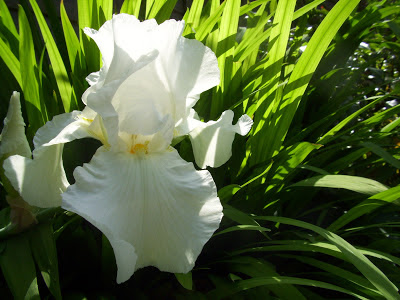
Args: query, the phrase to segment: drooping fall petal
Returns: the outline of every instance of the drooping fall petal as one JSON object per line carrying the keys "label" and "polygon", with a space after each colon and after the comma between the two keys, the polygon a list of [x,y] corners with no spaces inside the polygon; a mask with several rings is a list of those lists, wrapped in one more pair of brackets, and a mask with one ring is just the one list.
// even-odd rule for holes
{"label": "drooping fall petal", "polygon": [[222,207],[218,198],[215,184],[208,171],[196,171],[192,163],[188,163],[182,159],[174,149],[159,153],[141,153],[133,155],[129,153],[116,153],[100,148],[89,163],[77,168],[74,173],[76,183],[68,188],[63,195],[63,208],[77,213],[93,224],[107,236],[114,250],[118,267],[117,282],[128,280],[135,270],[147,266],[154,266],[163,271],[185,273],[191,270],[204,245],[219,226],[222,216]]}

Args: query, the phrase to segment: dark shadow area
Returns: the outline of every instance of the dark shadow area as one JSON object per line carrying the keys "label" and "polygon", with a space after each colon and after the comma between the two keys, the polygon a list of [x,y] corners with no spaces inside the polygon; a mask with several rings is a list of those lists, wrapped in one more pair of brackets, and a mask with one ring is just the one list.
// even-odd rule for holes
{"label": "dark shadow area", "polygon": [[218,42],[218,46],[216,52],[216,54],[217,58],[231,49],[235,46],[236,40],[236,34],[233,34]]}
{"label": "dark shadow area", "polygon": [[101,142],[95,139],[89,138],[75,140],[71,142],[64,145],[63,156],[64,167],[68,180],[71,185],[76,181],[73,176],[73,172],[75,168],[89,162],[98,148],[102,146]]}

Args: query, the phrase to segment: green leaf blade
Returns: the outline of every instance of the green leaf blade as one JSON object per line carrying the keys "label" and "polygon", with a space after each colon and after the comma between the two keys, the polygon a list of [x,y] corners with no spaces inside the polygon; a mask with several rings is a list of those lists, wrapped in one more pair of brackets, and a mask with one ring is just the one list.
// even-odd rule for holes
{"label": "green leaf blade", "polygon": [[18,83],[21,88],[23,87],[22,82],[20,70],[20,64],[19,60],[18,60],[4,41],[0,38],[0,56],[16,79]]}
{"label": "green leaf blade", "polygon": [[65,112],[68,112],[74,109],[78,108],[77,101],[72,89],[67,72],[60,54],[51,33],[46,21],[36,1],[34,0],[30,0],[31,5],[38,22],[40,28],[53,69],[56,79],[61,98]]}
{"label": "green leaf blade", "polygon": [[321,175],[309,178],[291,185],[291,187],[302,186],[324,187],[327,188],[341,188],[368,195],[374,195],[386,191],[388,188],[384,185],[374,180],[362,177],[346,175]]}
{"label": "green leaf blade", "polygon": [[23,8],[19,5],[18,15],[19,19],[20,41],[20,48],[19,52],[21,76],[25,101],[27,102],[26,109],[27,110],[29,123],[34,133],[37,129],[45,124],[45,120],[43,117],[41,104],[40,100],[38,79],[35,73],[37,67],[34,46],[30,26]]}
{"label": "green leaf blade", "polygon": [[18,235],[18,236],[8,239],[6,243],[6,248],[0,255],[0,266],[9,288],[13,294],[15,299],[25,299],[40,300],[39,291],[37,281],[35,263],[31,251],[28,239],[26,235]]}
{"label": "green leaf blade", "polygon": [[266,220],[301,227],[316,232],[339,248],[340,250],[346,257],[387,299],[400,299],[398,292],[398,288],[388,279],[384,273],[380,270],[357,249],[339,236],[331,232],[314,225],[293,219],[281,217],[255,217],[259,220]]}

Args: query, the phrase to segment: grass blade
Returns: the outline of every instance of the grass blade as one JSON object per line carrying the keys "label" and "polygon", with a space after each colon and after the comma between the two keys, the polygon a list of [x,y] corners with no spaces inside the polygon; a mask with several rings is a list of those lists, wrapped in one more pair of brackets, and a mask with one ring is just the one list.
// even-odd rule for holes
{"label": "grass blade", "polygon": [[304,222],[298,220],[281,217],[256,217],[257,220],[266,220],[290,225],[304,228],[316,232],[339,248],[340,250],[347,258],[387,299],[400,299],[397,287],[388,279],[384,273],[380,270],[358,250],[353,246],[337,235],[331,232],[317,226]]}
{"label": "grass blade", "polygon": [[400,117],[397,118],[397,119],[393,121],[388,124],[383,128],[382,127],[381,132],[390,132],[398,126],[400,125]]}
{"label": "grass blade", "polygon": [[241,6],[239,15],[241,16],[251,11],[255,8],[263,4],[266,4],[271,1],[269,0],[255,0],[257,1],[253,1],[242,6]]}
{"label": "grass blade", "polygon": [[199,25],[203,7],[204,5],[204,0],[194,0],[190,8],[189,14],[187,20],[187,24],[189,28],[192,28],[196,30]]}
{"label": "grass blade", "polygon": [[13,20],[10,13],[8,8],[4,0],[0,0],[0,37],[4,39],[8,44],[12,52],[16,55],[18,54],[18,50],[19,36]]}
{"label": "grass blade", "polygon": [[340,217],[329,226],[328,230],[336,232],[337,231],[352,221],[379,208],[388,203],[390,203],[400,199],[400,186],[397,186],[372,196],[352,208],[345,214]]}
{"label": "grass blade", "polygon": [[362,113],[368,110],[373,107],[378,103],[383,100],[390,96],[386,95],[382,97],[379,97],[367,105],[353,113],[351,115],[347,117],[334,127],[318,140],[318,143],[323,144],[325,144],[329,142],[335,134],[345,126],[351,121],[353,120]]}
{"label": "grass blade", "polygon": [[252,163],[265,161],[265,143],[270,144],[269,138],[265,138],[264,132],[263,128],[268,128],[271,120],[271,116],[274,115],[279,105],[282,94],[283,87],[278,87],[281,75],[281,71],[288,42],[290,30],[294,12],[296,1],[292,0],[279,1],[276,9],[268,46],[268,60],[265,65],[265,70],[263,76],[261,88],[266,87],[258,96],[257,109],[254,118],[252,145],[252,155],[251,159]]}
{"label": "grass blade", "polygon": [[22,6],[19,6],[18,13],[20,36],[20,48],[19,53],[21,77],[23,88],[24,96],[26,103],[26,109],[28,116],[29,124],[31,129],[34,133],[40,127],[44,125],[46,120],[43,117],[39,91],[39,84],[36,72],[37,68],[34,46],[31,31],[27,17]]}
{"label": "grass blade", "polygon": [[[261,259],[257,259],[252,257],[246,256],[242,256],[238,257],[233,257],[227,261],[229,269],[235,272],[247,275],[254,278],[258,277],[267,276],[281,276],[275,271],[275,267],[271,265],[267,262]],[[306,298],[301,294],[297,288],[292,285],[284,284],[278,285],[271,285],[267,286],[268,292],[268,297],[271,291],[280,299],[288,299],[305,300]]]}
{"label": "grass blade", "polygon": [[383,148],[376,144],[371,142],[366,142],[362,143],[362,145],[374,153],[382,158],[388,163],[397,169],[400,169],[400,162],[399,160],[395,158]]}
{"label": "grass blade", "polygon": [[18,38],[18,33],[13,20],[6,4],[4,1],[5,0],[0,0],[0,17],[3,24],[12,34],[17,40]]}
{"label": "grass blade", "polygon": [[23,87],[21,77],[20,68],[20,64],[18,60],[4,41],[0,38],[0,56],[1,58],[14,76],[18,83],[21,88]]}
{"label": "grass blade", "polygon": [[264,277],[260,277],[243,280],[238,281],[231,285],[229,289],[225,289],[221,295],[219,289],[209,292],[207,296],[211,299],[218,299],[232,295],[241,291],[260,286],[267,285],[274,285],[276,284],[281,285],[285,284],[302,285],[322,288],[336,291],[344,293],[360,299],[366,300],[369,299],[340,287],[327,283],[319,281],[308,279],[280,276],[268,276]]}
{"label": "grass blade", "polygon": [[[275,251],[279,252],[286,251],[299,251],[316,252],[321,253],[332,256],[345,261],[350,262],[350,261],[341,251],[338,247],[331,243],[323,242],[316,242],[312,243],[301,240],[275,240],[271,242],[268,242],[274,245],[256,247],[240,250],[235,251],[230,254],[237,255],[250,252],[262,252],[266,251],[270,252]],[[357,247],[355,248],[364,255],[384,260],[390,263],[395,264],[400,266],[400,259],[391,255],[376,250]]]}
{"label": "grass blade", "polygon": [[376,181],[367,178],[347,175],[321,175],[303,180],[292,185],[290,187],[302,186],[306,186],[336,188],[341,188],[369,195],[374,195],[386,191],[388,188],[384,185]]}
{"label": "grass blade", "polygon": [[97,6],[96,0],[77,0],[78,11],[79,33],[79,37],[82,49],[84,53],[84,58],[86,59],[87,69],[88,73],[94,72],[99,70],[101,62],[100,56],[100,52],[98,49],[96,44],[89,37],[84,34],[83,29],[87,27],[95,29],[99,29],[97,10],[94,6],[95,5]]}
{"label": "grass blade", "polygon": [[294,256],[295,260],[296,259],[302,262],[323,270],[336,276],[342,278],[346,278],[346,281],[348,281],[359,287],[363,290],[367,290],[368,292],[372,292],[371,296],[372,295],[376,297],[379,296],[384,296],[380,292],[376,290],[372,284],[367,280],[360,276],[346,270],[330,264],[326,263],[321,260],[319,260],[303,256]]}
{"label": "grass blade", "polygon": [[[301,56],[294,69],[284,90],[283,97],[278,110],[273,116],[270,126],[263,127],[260,137],[256,141],[256,154],[252,161],[254,162],[267,160],[277,153],[281,146],[286,135],[294,115],[311,78],[330,43],[343,23],[349,16],[359,2],[359,0],[340,0],[329,13],[322,22],[312,37],[305,51]],[[261,137],[270,137],[264,139]],[[256,129],[261,131],[261,128]]]}
{"label": "grass blade", "polygon": [[[106,21],[112,19],[113,11],[113,0],[100,0],[99,3],[99,11],[101,11],[105,19],[102,23],[101,21],[99,25],[103,24]],[[100,14],[99,16],[99,21],[100,19]],[[134,1],[137,2],[141,2],[139,1]]]}
{"label": "grass blade", "polygon": [[79,76],[80,75],[86,75],[86,66],[84,61],[83,61],[81,48],[78,37],[77,37],[72,25],[70,21],[64,6],[64,2],[61,0],[60,7],[60,14],[67,48],[72,72]]}
{"label": "grass blade", "polygon": [[172,12],[176,4],[177,0],[160,0],[156,1],[146,1],[146,19],[151,19],[155,18],[159,24],[170,18]]}
{"label": "grass blade", "polygon": [[35,263],[31,251],[28,239],[26,235],[18,235],[18,236],[8,239],[5,249],[0,256],[0,266],[3,274],[8,286],[12,292],[15,299],[40,299],[39,291],[37,281]]}
{"label": "grass blade", "polygon": [[210,17],[206,19],[206,21],[199,26],[195,35],[195,38],[200,41],[203,41],[208,35],[211,32],[215,25],[219,20],[226,3],[226,1],[224,1],[210,16]]}
{"label": "grass blade", "polygon": [[213,235],[214,237],[225,233],[237,231],[245,231],[249,230],[254,231],[261,231],[265,232],[271,231],[270,229],[259,226],[253,225],[235,225],[218,232]]}
{"label": "grass blade", "polygon": [[71,85],[69,81],[68,74],[66,70],[63,62],[59,52],[45,19],[40,9],[35,0],[30,0],[31,5],[37,19],[46,47],[51,63],[57,83],[63,105],[65,112],[68,112],[74,109],[78,108],[77,101],[72,89]]}
{"label": "grass blade", "polygon": [[259,46],[264,40],[268,38],[270,30],[266,30],[269,32],[262,32],[265,26],[272,16],[272,14],[268,15],[263,13],[265,9],[265,3],[259,9],[255,16],[258,20],[254,27],[250,28],[247,28],[242,40],[238,46],[235,50],[234,57],[234,61],[238,62],[242,61],[255,51],[258,51]]}
{"label": "grass blade", "polygon": [[233,56],[239,19],[240,5],[240,0],[227,0],[222,16],[220,27],[219,26],[218,43],[216,54],[220,71],[220,84],[217,88],[216,93],[213,93],[213,97],[211,105],[211,109],[210,118],[213,119],[220,115],[224,106],[224,99],[222,95],[228,87],[235,72],[233,62]]}
{"label": "grass blade", "polygon": [[193,273],[189,272],[185,274],[181,273],[175,273],[175,276],[178,281],[182,286],[183,287],[188,290],[192,290],[193,286],[192,278],[192,274]]}
{"label": "grass blade", "polygon": [[[125,0],[122,5],[120,11],[120,13],[133,14],[134,16],[133,9],[133,0]],[[142,1],[137,1],[140,2]]]}
{"label": "grass blade", "polygon": [[303,162],[306,158],[313,150],[318,149],[320,145],[308,143],[309,142],[302,142],[296,144],[281,151],[279,155],[273,165],[270,174],[274,174],[272,176],[268,176],[266,180],[267,180],[268,184],[266,191],[267,192],[276,187],[282,187],[290,174],[299,164]]}
{"label": "grass blade", "polygon": [[303,6],[296,11],[295,12],[293,17],[293,21],[294,20],[300,17],[308,12],[319,5],[320,4],[326,1],[327,0],[314,0],[314,1],[308,4]]}
{"label": "grass blade", "polygon": [[61,292],[60,287],[58,270],[57,251],[53,233],[53,229],[51,224],[41,224],[40,226],[36,226],[29,234],[30,244],[33,256],[40,272],[46,285],[52,294],[56,299],[61,299]]}

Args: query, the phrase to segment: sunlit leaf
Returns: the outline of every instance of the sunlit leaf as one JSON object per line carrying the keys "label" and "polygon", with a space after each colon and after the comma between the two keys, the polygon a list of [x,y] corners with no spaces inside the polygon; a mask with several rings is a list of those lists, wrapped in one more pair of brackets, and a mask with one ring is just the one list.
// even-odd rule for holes
{"label": "sunlit leaf", "polygon": [[384,191],[388,189],[386,186],[376,181],[367,178],[354,176],[344,175],[321,175],[310,178],[304,180],[291,185],[291,187],[302,186],[316,187],[335,188],[341,188],[369,195],[374,195]]}

